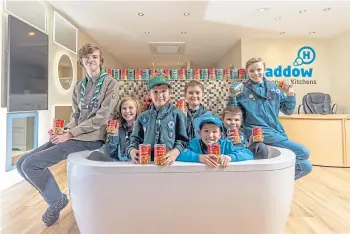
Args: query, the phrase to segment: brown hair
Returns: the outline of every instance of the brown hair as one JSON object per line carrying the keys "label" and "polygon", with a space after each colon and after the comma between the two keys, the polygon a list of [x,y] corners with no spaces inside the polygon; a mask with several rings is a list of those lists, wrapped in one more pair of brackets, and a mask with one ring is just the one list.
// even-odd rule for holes
{"label": "brown hair", "polygon": [[123,122],[124,120],[122,117],[121,112],[122,106],[125,102],[130,101],[134,102],[136,109],[136,118],[142,113],[143,109],[139,101],[136,99],[130,96],[127,96],[123,98],[120,103],[118,109],[120,116],[121,121]]}
{"label": "brown hair", "polygon": [[185,84],[185,89],[184,91],[186,95],[186,93],[188,88],[191,87],[199,86],[201,89],[204,95],[204,88],[203,83],[202,85],[199,81],[193,80]]}
{"label": "brown hair", "polygon": [[224,120],[226,113],[231,113],[237,115],[238,115],[238,114],[242,116],[243,119],[243,113],[241,108],[237,106],[228,106],[230,107],[226,107],[223,111],[222,116],[222,120]]}
{"label": "brown hair", "polygon": [[250,59],[246,62],[245,70],[246,69],[247,72],[249,66],[255,63],[262,62],[264,66],[265,69],[266,66],[264,60],[262,58],[254,57]]}
{"label": "brown hair", "polygon": [[99,47],[91,44],[85,44],[80,48],[78,52],[79,62],[80,65],[83,66],[82,62],[82,58],[88,55],[93,53],[94,51],[98,50],[100,53],[100,66],[102,66],[104,62],[104,59],[102,55],[102,52]]}

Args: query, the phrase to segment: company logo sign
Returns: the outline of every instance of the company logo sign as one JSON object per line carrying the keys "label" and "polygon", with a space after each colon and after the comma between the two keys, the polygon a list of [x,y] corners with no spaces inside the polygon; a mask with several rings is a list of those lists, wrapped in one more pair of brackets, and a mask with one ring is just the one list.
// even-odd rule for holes
{"label": "company logo sign", "polygon": [[278,78],[282,77],[289,78],[311,78],[313,73],[313,68],[309,66],[315,61],[316,57],[316,53],[314,49],[312,47],[308,46],[303,46],[298,50],[297,55],[293,63],[293,65],[289,65],[285,67],[281,65],[276,67],[277,68],[266,68],[265,76],[268,78]]}

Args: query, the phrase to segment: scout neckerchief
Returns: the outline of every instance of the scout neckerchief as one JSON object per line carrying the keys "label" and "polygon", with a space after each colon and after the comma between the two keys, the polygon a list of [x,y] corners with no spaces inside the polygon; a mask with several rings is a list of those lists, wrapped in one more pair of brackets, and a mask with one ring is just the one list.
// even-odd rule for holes
{"label": "scout neckerchief", "polygon": [[81,86],[80,100],[82,108],[86,108],[87,109],[91,107],[97,108],[98,106],[98,102],[97,98],[99,94],[105,77],[108,73],[103,69],[101,69],[101,72],[100,72],[98,81],[96,86],[95,91],[93,94],[92,100],[91,100],[90,104],[86,105],[84,105],[85,91],[87,81],[88,79],[86,74],[86,76],[83,80]]}
{"label": "scout neckerchief", "polygon": [[190,139],[194,138],[195,134],[194,125],[194,119],[198,117],[207,112],[207,111],[203,105],[200,105],[198,109],[194,110],[190,110],[188,104],[187,105],[188,110],[187,115],[187,134],[189,138]]}
{"label": "scout neckerchief", "polygon": [[[154,104],[153,104],[149,110],[150,115],[155,116],[156,116],[156,120],[155,133],[156,131],[155,138],[155,144],[159,144],[162,143],[163,137],[163,133],[161,124],[161,120],[162,120],[173,110],[177,108],[175,106],[170,104],[166,104],[161,108],[157,111],[156,110]],[[169,122],[168,124],[169,127],[175,127],[173,126],[169,126],[169,125],[174,124],[172,125],[176,124],[174,123]]]}

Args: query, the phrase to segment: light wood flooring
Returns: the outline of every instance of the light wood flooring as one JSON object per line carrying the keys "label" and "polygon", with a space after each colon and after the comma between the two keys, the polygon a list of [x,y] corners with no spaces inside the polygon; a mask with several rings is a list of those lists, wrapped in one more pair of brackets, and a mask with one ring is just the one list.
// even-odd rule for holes
{"label": "light wood flooring", "polygon": [[[294,197],[291,213],[285,228],[285,234],[350,234],[350,169],[318,167],[314,167],[313,172],[304,179],[301,179],[296,182]],[[41,216],[47,206],[41,196],[27,182],[22,182],[2,192],[1,197],[1,221],[0,228],[1,234],[78,234],[80,233],[76,224],[72,210],[70,205],[61,212],[61,217],[58,223],[47,229],[41,222]],[[52,170],[58,183],[63,191],[67,192],[66,164],[63,162],[52,168]]]}

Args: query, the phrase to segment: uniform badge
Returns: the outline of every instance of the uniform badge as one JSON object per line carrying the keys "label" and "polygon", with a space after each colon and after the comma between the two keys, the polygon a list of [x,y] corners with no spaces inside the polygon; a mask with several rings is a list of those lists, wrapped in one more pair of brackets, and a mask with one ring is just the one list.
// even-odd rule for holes
{"label": "uniform badge", "polygon": [[93,106],[94,108],[98,108],[98,102],[94,102]]}
{"label": "uniform badge", "polygon": [[148,116],[143,115],[141,118],[141,121],[143,125],[147,124],[148,120],[149,120]]}
{"label": "uniform badge", "polygon": [[250,99],[254,98],[254,95],[253,94],[249,94],[249,98],[252,98]]}
{"label": "uniform badge", "polygon": [[169,132],[169,137],[172,138],[173,136],[173,132],[171,132],[173,131]]}
{"label": "uniform badge", "polygon": [[279,94],[280,94],[280,90],[278,89],[276,89],[276,93]]}
{"label": "uniform badge", "polygon": [[146,132],[147,129],[145,128],[147,127],[143,127],[144,132]]}
{"label": "uniform badge", "polygon": [[116,95],[116,93],[113,93],[112,98],[113,99],[115,99]]}
{"label": "uniform badge", "polygon": [[171,129],[173,129],[175,125],[174,121],[171,121],[168,123],[168,127]]}
{"label": "uniform badge", "polygon": [[275,89],[272,89],[269,91],[274,92],[275,92]]}

